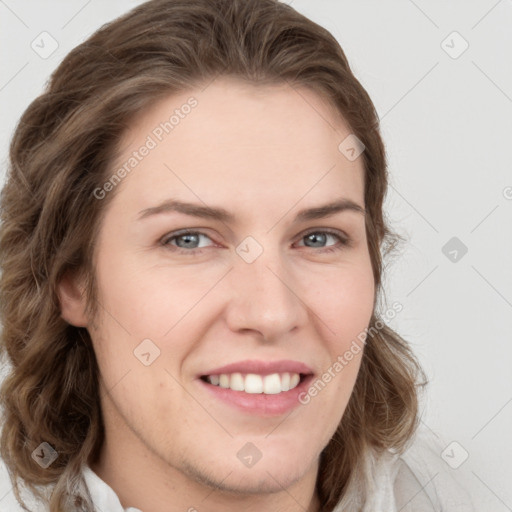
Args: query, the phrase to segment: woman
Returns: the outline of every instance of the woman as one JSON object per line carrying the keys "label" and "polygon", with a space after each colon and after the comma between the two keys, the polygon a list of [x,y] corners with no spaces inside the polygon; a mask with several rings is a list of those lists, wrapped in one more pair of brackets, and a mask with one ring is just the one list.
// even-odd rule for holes
{"label": "woman", "polygon": [[[394,244],[382,212],[387,183],[385,152],[373,103],[352,73],[337,41],[326,31],[286,5],[270,0],[151,0],[104,27],[72,51],[54,73],[46,91],[25,111],[12,141],[10,173],[2,193],[1,275],[2,348],[13,366],[1,389],[5,417],[0,448],[14,485],[19,477],[39,501],[32,509],[101,511],[244,510],[375,511],[450,509],[433,483],[429,489],[406,455],[418,425],[418,390],[425,378],[406,342],[385,324],[402,308],[398,302],[378,312],[382,271],[381,250]],[[453,484],[450,491],[453,510],[472,510],[464,493]]]}

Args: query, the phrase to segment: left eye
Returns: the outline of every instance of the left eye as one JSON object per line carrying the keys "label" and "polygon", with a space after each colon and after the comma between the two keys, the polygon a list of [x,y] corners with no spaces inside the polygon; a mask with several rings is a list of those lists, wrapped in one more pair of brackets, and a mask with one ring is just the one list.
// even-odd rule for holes
{"label": "left eye", "polygon": [[[345,244],[345,240],[339,234],[328,231],[314,231],[305,235],[300,239],[307,241],[313,245],[306,245],[307,247],[318,248],[322,248],[326,247],[322,244],[326,243],[329,238],[333,238],[338,240],[343,244]],[[336,245],[335,244],[330,245]]]}

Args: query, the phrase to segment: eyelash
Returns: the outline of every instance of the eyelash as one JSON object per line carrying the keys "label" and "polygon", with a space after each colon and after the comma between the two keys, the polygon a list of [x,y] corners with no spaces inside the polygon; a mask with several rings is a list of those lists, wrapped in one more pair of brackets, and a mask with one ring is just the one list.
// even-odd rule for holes
{"label": "eyelash", "polygon": [[[303,234],[300,238],[301,240],[312,234],[325,234],[337,237],[340,243],[334,246],[330,246],[322,248],[318,248],[315,252],[323,254],[336,252],[352,245],[352,242],[349,237],[338,231],[329,229],[314,229]],[[188,230],[182,230],[170,234],[162,239],[161,244],[168,249],[172,247],[170,250],[179,254],[196,255],[201,254],[205,248],[184,249],[176,246],[171,246],[171,241],[186,235],[201,235],[211,239],[208,235],[200,231]],[[316,248],[309,248],[314,250]]]}

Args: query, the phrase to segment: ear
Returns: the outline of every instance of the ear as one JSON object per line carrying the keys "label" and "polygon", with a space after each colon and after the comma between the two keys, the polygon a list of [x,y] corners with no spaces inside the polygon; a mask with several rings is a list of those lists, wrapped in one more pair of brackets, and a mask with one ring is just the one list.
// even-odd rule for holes
{"label": "ear", "polygon": [[62,318],[72,325],[79,327],[86,327],[88,323],[86,312],[86,300],[85,287],[82,280],[76,275],[67,271],[57,286]]}

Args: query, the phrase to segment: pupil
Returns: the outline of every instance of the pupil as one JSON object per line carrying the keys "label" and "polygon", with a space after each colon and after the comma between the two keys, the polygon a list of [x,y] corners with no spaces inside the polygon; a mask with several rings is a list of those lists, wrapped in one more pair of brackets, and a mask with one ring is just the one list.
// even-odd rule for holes
{"label": "pupil", "polygon": [[193,246],[198,240],[197,241],[198,236],[194,234],[185,234],[178,237],[177,241],[177,245],[181,247],[183,245],[179,243],[180,239],[185,241],[184,245],[185,247],[189,247],[192,243]]}
{"label": "pupil", "polygon": [[310,233],[306,238],[314,244],[318,244],[313,246],[317,247],[320,246],[324,243],[325,243],[325,239],[326,235],[324,234]]}

